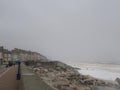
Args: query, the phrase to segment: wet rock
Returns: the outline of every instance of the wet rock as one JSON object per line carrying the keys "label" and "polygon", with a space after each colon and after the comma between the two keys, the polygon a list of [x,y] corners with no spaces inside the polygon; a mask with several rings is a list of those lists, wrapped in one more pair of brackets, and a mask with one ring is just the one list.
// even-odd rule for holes
{"label": "wet rock", "polygon": [[34,73],[35,72],[40,71],[40,69],[38,68],[33,68]]}
{"label": "wet rock", "polygon": [[116,78],[115,82],[116,81],[120,86],[120,78]]}

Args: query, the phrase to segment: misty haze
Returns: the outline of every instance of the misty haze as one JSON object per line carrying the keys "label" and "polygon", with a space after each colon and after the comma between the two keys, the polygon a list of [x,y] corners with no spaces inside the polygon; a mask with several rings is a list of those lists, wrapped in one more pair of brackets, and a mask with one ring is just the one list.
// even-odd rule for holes
{"label": "misty haze", "polygon": [[[33,72],[38,74],[38,75],[43,81],[39,86],[41,88],[36,88],[35,90],[40,90],[38,89],[45,90],[120,90],[120,9],[120,0],[0,0],[0,90],[32,90],[26,86],[21,88],[20,82],[26,81],[31,82],[32,78],[28,80],[27,76],[32,76]],[[14,89],[12,88],[3,87],[4,83],[6,86],[8,83],[8,87],[14,86]],[[28,68],[32,71],[30,73],[28,69],[27,74],[24,70]],[[15,81],[10,86],[10,81]],[[25,75],[25,80],[22,81],[20,78],[24,78]],[[9,75],[10,80],[5,78]],[[35,81],[37,79],[33,79],[33,80],[33,82],[40,83]],[[36,84],[31,88],[37,87],[37,85]],[[16,81],[16,74],[18,79],[20,79]],[[59,77],[63,79],[60,82]],[[58,76],[58,79],[54,78]],[[41,87],[43,84],[43,89]],[[31,86],[34,84],[30,85],[27,86]],[[48,87],[47,89],[44,87]]]}

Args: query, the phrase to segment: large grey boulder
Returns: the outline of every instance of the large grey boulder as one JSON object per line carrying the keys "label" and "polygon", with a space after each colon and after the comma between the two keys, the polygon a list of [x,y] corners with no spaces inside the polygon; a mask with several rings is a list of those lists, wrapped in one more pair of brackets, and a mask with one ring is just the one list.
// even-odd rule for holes
{"label": "large grey boulder", "polygon": [[116,80],[117,82],[120,86],[120,78],[116,78],[115,82]]}

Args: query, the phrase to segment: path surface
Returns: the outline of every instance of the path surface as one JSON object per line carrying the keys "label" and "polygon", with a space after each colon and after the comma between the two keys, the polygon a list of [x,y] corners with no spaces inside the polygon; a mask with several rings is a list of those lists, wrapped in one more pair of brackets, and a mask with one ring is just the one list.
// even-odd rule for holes
{"label": "path surface", "polygon": [[5,72],[0,75],[0,90],[19,90],[19,81],[17,80],[16,79],[17,68],[15,67],[10,67],[10,68],[5,71]]}
{"label": "path surface", "polygon": [[98,90],[120,90],[120,87],[119,89],[115,88],[107,87],[98,87]]}
{"label": "path surface", "polygon": [[6,66],[4,65],[0,65],[0,76],[1,74],[1,73],[5,71],[6,70]]}
{"label": "path surface", "polygon": [[21,68],[22,78],[23,83],[22,81],[23,86],[23,90],[56,90],[54,89],[47,84],[39,77],[34,73],[33,72],[32,70],[28,69],[28,67],[27,67],[23,64],[21,64]]}

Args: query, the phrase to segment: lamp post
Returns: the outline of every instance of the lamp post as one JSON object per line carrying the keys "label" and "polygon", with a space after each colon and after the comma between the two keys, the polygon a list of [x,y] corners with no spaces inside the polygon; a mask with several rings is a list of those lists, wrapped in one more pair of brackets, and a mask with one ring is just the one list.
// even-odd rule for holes
{"label": "lamp post", "polygon": [[19,60],[17,61],[18,65],[18,71],[17,76],[17,80],[20,80],[21,77],[20,68],[21,61]]}

